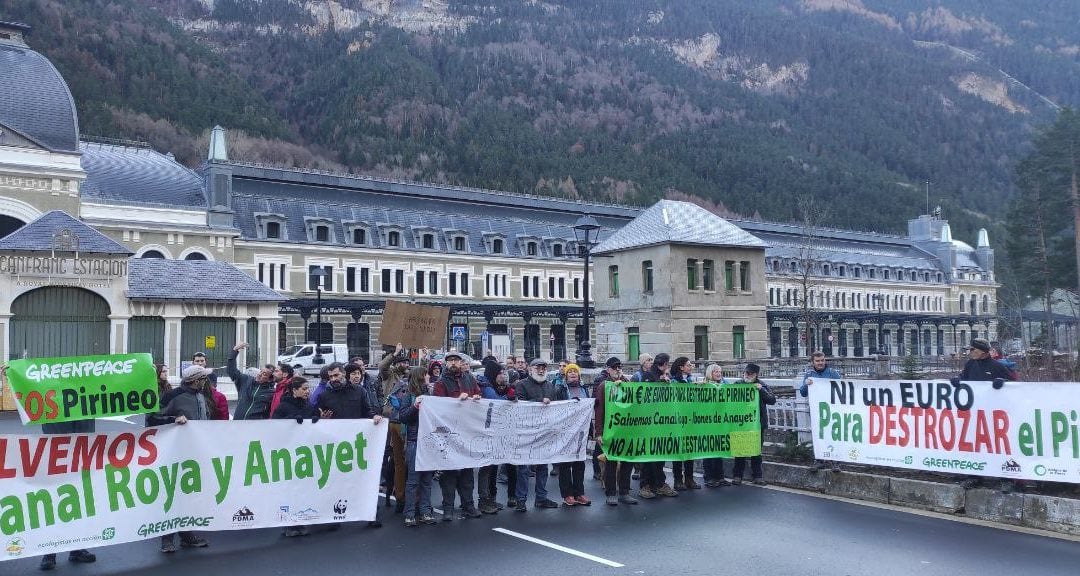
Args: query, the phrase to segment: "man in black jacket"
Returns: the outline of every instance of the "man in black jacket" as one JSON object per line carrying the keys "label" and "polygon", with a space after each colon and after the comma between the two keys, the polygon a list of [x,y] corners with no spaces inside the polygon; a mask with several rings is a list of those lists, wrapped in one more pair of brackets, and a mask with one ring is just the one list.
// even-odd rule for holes
{"label": "man in black jacket", "polygon": [[[340,362],[334,362],[327,367],[328,386],[318,398],[315,406],[319,411],[321,418],[338,419],[365,419],[370,418],[377,425],[382,421],[381,408],[373,406],[369,403],[367,392],[358,386],[354,386],[345,380],[344,367]],[[369,522],[368,526],[377,528],[383,526],[378,519]]]}
{"label": "man in black jacket", "polygon": [[[559,387],[547,379],[547,364],[544,360],[537,358],[530,363],[528,376],[518,380],[514,386],[517,401],[540,402],[546,405],[553,400],[568,400],[567,388]],[[518,465],[517,470],[516,498],[517,502],[515,510],[519,512],[527,511],[526,503],[529,485],[529,474],[531,469],[535,476],[535,493],[534,508],[557,508],[558,504],[547,497],[548,464]]]}
{"label": "man in black jacket", "polygon": [[995,389],[1003,387],[1005,381],[1013,380],[1012,374],[1003,364],[991,358],[991,345],[986,339],[976,338],[971,341],[968,360],[958,378],[953,379],[953,384],[958,385],[960,381],[990,381]]}
{"label": "man in black jacket", "polygon": [[[670,497],[679,496],[677,492],[667,483],[662,461],[643,463],[639,488],[639,497],[646,499],[651,499],[658,495]],[[644,372],[640,381],[653,383],[670,382],[671,380],[669,373],[671,362],[670,356],[664,352],[656,355],[651,366]]]}
{"label": "man in black jacket", "polygon": [[274,394],[275,384],[273,380],[273,367],[263,367],[255,377],[243,373],[238,369],[237,360],[239,353],[249,347],[247,343],[241,342],[234,347],[227,364],[227,374],[236,386],[237,396],[237,404],[233,416],[233,420],[246,420],[267,419],[271,418],[270,407]]}

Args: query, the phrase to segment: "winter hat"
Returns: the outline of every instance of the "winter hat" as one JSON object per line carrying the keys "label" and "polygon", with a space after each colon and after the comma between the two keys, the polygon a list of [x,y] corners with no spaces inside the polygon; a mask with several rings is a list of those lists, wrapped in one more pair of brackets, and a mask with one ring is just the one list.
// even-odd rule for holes
{"label": "winter hat", "polygon": [[615,356],[608,358],[604,365],[609,368],[621,368],[621,362],[619,358]]}
{"label": "winter hat", "polygon": [[756,374],[754,375],[760,374],[760,368],[757,364],[753,363],[747,363],[744,369],[745,373],[752,374]]}
{"label": "winter hat", "polygon": [[563,371],[564,374],[568,374],[571,371],[575,371],[581,374],[581,369],[579,365],[575,363],[568,363]]}
{"label": "winter hat", "polygon": [[970,344],[972,348],[978,349],[984,352],[990,352],[991,348],[989,341],[985,339],[981,338],[977,338],[972,340]]}
{"label": "winter hat", "polygon": [[196,365],[191,365],[184,369],[182,373],[182,383],[190,382],[198,379],[202,377],[207,377],[214,373],[211,369]]}
{"label": "winter hat", "polygon": [[494,387],[498,374],[504,370],[501,365],[497,362],[486,362],[484,365],[484,378]]}

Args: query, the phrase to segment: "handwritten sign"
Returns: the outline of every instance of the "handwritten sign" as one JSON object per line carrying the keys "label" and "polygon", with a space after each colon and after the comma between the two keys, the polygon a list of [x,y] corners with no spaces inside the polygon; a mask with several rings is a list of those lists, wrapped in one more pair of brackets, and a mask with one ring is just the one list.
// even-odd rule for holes
{"label": "handwritten sign", "polygon": [[448,308],[407,303],[388,300],[384,309],[382,326],[380,330],[379,343],[385,345],[393,345],[400,343],[408,347],[442,348],[445,344],[449,312]]}

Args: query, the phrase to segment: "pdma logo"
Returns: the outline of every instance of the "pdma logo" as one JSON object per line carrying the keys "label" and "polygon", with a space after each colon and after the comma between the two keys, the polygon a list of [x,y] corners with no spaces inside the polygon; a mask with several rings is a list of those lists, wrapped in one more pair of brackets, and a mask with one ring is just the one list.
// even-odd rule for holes
{"label": "pdma logo", "polygon": [[244,506],[235,512],[232,518],[233,523],[247,523],[252,522],[256,519],[254,513],[250,511],[249,507]]}
{"label": "pdma logo", "polygon": [[1022,472],[1022,467],[1013,459],[1009,459],[1001,466],[1002,472],[1006,473],[1017,474]]}

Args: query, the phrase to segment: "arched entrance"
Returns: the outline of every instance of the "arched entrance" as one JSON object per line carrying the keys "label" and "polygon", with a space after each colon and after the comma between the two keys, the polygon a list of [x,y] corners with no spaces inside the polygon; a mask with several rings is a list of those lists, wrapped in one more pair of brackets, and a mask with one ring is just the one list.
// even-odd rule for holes
{"label": "arched entrance", "polygon": [[25,225],[25,222],[17,218],[11,216],[0,214],[0,238],[3,238]]}
{"label": "arched entrance", "polygon": [[27,357],[36,358],[110,354],[110,307],[106,300],[97,294],[81,288],[49,286],[32,290],[17,297],[11,307],[12,317],[10,327],[10,356],[14,358]]}

